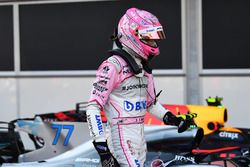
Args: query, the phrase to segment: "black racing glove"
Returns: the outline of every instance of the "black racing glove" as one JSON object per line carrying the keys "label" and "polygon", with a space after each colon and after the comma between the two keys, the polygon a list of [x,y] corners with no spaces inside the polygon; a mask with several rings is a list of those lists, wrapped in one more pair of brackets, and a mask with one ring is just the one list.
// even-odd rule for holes
{"label": "black racing glove", "polygon": [[178,127],[178,133],[181,133],[187,130],[193,122],[193,118],[197,117],[197,114],[196,113],[186,114],[176,115],[176,116],[171,113],[172,112],[167,112],[164,117],[163,120],[163,122],[167,125],[174,125]]}
{"label": "black racing glove", "polygon": [[107,142],[97,142],[93,141],[93,144],[99,155],[101,160],[102,167],[118,167],[120,166],[117,161],[111,153],[108,147]]}

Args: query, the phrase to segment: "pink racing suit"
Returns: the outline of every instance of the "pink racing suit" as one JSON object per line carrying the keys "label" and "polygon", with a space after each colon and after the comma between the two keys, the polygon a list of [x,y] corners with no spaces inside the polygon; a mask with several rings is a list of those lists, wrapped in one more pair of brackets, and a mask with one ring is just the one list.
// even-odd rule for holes
{"label": "pink racing suit", "polygon": [[[89,126],[91,132],[91,136],[95,139],[101,136],[107,139],[108,145],[111,152],[121,166],[140,166],[144,166],[147,151],[145,138],[144,137],[144,116],[147,110],[157,117],[162,120],[167,111],[160,103],[156,101],[154,83],[152,74],[147,73],[143,70],[143,75],[139,77],[134,75],[129,66],[120,56],[114,55],[101,64],[97,71],[95,80],[89,101],[90,108],[87,110],[87,114]],[[94,110],[94,105],[98,106],[99,110],[104,110],[107,118],[107,126],[105,129],[101,121],[99,113]]]}

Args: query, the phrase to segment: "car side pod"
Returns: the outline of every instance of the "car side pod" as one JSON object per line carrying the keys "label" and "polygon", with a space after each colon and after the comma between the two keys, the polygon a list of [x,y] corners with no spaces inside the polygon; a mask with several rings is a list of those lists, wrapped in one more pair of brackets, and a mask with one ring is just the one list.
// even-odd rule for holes
{"label": "car side pod", "polygon": [[177,127],[173,126],[154,126],[150,125],[152,126],[145,126],[145,136],[147,143],[148,147],[148,151],[155,152],[160,152],[158,151],[175,153],[186,152],[192,152],[192,149],[196,148],[200,143],[203,137],[204,133],[203,129],[202,128],[198,128],[190,129],[182,133],[178,133],[177,131]]}

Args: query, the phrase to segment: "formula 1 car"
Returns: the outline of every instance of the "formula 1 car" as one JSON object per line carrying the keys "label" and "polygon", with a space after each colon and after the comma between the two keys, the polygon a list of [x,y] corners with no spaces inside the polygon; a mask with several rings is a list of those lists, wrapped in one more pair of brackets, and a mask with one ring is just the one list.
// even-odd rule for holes
{"label": "formula 1 car", "polygon": [[[15,153],[16,157],[14,157],[7,159],[7,155],[1,157],[5,158],[5,161],[1,167],[10,167],[17,166],[28,167],[32,166],[45,167],[59,167],[96,166],[100,166],[99,156],[92,145],[91,139],[80,134],[84,131],[84,123],[80,122],[44,122],[41,117],[37,116],[34,120],[17,120],[18,129],[26,131],[33,135],[37,135],[37,139],[32,138],[34,143],[36,143],[38,149],[28,151],[24,149],[21,141],[14,138],[11,141],[15,144],[8,148],[15,148],[8,153]],[[148,149],[147,160],[145,166],[193,166],[208,166],[208,164],[215,164],[212,166],[218,166],[226,163],[235,166],[245,166],[250,164],[249,156],[237,156],[229,158],[227,157],[215,157],[213,153],[203,153],[193,151],[198,148],[199,144],[202,140],[203,134],[203,130],[200,128],[194,128],[180,134],[177,133],[177,127],[167,126],[145,125],[145,134],[148,145]],[[78,144],[76,138],[82,138],[84,141]],[[222,154],[227,152],[227,150],[219,151],[215,152]],[[19,156],[15,151],[19,150]],[[8,150],[6,146],[5,151]],[[64,135],[63,132],[67,132]]]}
{"label": "formula 1 car", "polygon": [[[84,108],[84,103],[78,103],[76,110],[54,113],[37,115],[31,119],[19,119],[6,123],[2,122],[7,127],[2,127],[0,144],[0,160],[2,167],[25,166],[37,166],[60,167],[69,166],[73,167],[88,166],[100,166],[100,162],[99,157],[92,144],[88,131],[86,121],[86,117],[82,111]],[[145,166],[205,166],[214,164],[214,166],[247,166],[250,164],[249,155],[249,129],[229,128],[223,128],[222,125],[217,129],[214,128],[212,133],[210,128],[207,133],[201,128],[191,128],[184,133],[178,134],[176,127],[168,126],[161,126],[162,122],[157,120],[150,115],[146,115],[145,128],[145,134],[148,145],[148,149],[147,160]],[[26,148],[21,131],[27,135],[25,141],[29,139],[35,148],[29,149]],[[179,109],[185,107],[178,105],[166,105],[172,112],[171,107],[180,113],[185,111]],[[216,106],[204,106],[215,110],[225,114],[225,108]],[[221,125],[225,122],[225,115],[221,114],[222,119],[218,117]],[[196,109],[202,106],[189,106],[189,111],[192,107]],[[106,121],[105,115],[102,113],[103,122]],[[194,118],[194,125],[199,123]],[[214,122],[214,120],[206,120],[206,122]]]}

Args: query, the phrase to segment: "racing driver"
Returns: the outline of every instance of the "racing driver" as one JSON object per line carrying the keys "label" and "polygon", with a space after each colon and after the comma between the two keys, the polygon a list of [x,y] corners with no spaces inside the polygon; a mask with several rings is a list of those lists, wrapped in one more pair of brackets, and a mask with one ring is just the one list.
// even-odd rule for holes
{"label": "racing driver", "polygon": [[[152,14],[146,11],[135,8],[129,8],[119,21],[117,30],[113,36],[113,40],[116,42],[117,48],[109,52],[111,56],[100,65],[96,73],[96,78],[94,82],[86,113],[90,134],[93,139],[93,143],[100,156],[101,160],[102,166],[118,166],[143,167],[145,162],[147,149],[144,134],[144,116],[147,110],[165,123],[178,126],[180,131],[185,131],[186,129],[181,130],[182,118],[174,116],[171,112],[164,108],[157,100],[152,73],[149,63],[151,59],[159,55],[159,50],[158,41],[165,39],[165,34],[162,26],[157,18]],[[107,118],[107,125],[104,126],[100,115],[100,111],[104,111]]]}

